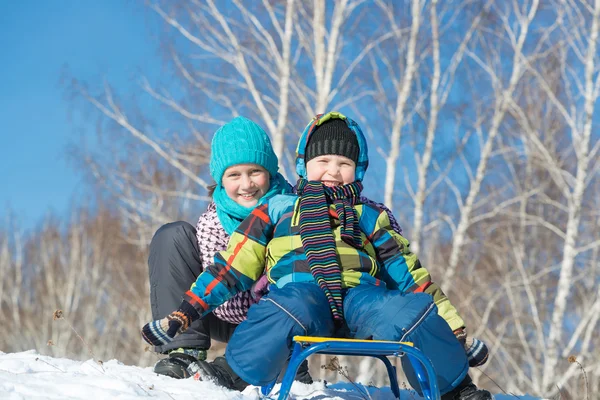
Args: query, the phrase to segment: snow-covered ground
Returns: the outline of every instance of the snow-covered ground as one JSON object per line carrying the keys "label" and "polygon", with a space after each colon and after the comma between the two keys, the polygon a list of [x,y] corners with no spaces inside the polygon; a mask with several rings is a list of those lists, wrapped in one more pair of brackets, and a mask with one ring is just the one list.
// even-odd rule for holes
{"label": "snow-covered ground", "polygon": [[[17,353],[0,353],[0,399],[86,399],[138,399],[142,398],[165,399],[212,399],[216,400],[235,399],[259,399],[259,390],[255,387],[249,387],[242,393],[227,390],[210,382],[201,382],[190,379],[178,380],[154,374],[151,369],[125,365],[116,360],[105,362],[101,365],[92,360],[82,362],[40,355],[34,350]],[[311,385],[294,383],[290,399],[326,399],[355,400],[366,398],[353,389],[350,384],[338,384],[325,388],[324,383],[318,382]],[[394,399],[389,388],[369,388],[369,395],[372,400]],[[416,400],[421,398],[414,392],[403,390],[401,400]],[[503,395],[496,395],[497,400],[514,400],[515,396]],[[529,396],[518,396],[522,400],[535,400],[536,398]]]}

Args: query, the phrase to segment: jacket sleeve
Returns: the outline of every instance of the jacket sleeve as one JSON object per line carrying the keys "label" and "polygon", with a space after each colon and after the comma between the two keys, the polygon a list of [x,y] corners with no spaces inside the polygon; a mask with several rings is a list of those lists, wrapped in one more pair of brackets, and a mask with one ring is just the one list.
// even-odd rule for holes
{"label": "jacket sleeve", "polygon": [[376,207],[381,210],[385,211],[389,219],[391,228],[396,232],[401,235],[403,234],[403,231],[400,225],[399,225],[392,212],[385,204],[376,202],[366,197],[361,197],[361,203],[371,205]]}
{"label": "jacket sleeve", "polygon": [[201,266],[204,266],[204,262],[202,254],[202,242],[203,238],[201,237],[202,227],[205,222],[206,217],[204,212],[199,218],[196,225],[196,240],[198,244],[198,248],[201,250],[198,253],[199,260]]}
{"label": "jacket sleeve", "polygon": [[[378,210],[376,218],[370,218],[371,223],[369,239],[373,244],[378,259],[383,268],[382,277],[391,289],[398,289],[404,293],[417,292],[423,292],[431,294],[438,309],[438,314],[445,319],[453,331],[465,326],[462,318],[438,285],[432,282],[429,272],[423,267],[415,254],[410,251],[409,241],[394,230],[391,226],[388,214],[384,211]],[[371,214],[375,210],[371,209]]]}
{"label": "jacket sleeve", "polygon": [[253,283],[260,277],[264,270],[265,264],[266,246],[272,236],[274,226],[269,216],[267,203],[254,209],[250,215],[243,221],[232,235],[228,245],[227,249],[216,253],[214,259],[214,264],[209,267],[198,277],[196,281],[184,295],[184,300],[192,305],[201,317],[225,302],[239,292],[250,289]]}

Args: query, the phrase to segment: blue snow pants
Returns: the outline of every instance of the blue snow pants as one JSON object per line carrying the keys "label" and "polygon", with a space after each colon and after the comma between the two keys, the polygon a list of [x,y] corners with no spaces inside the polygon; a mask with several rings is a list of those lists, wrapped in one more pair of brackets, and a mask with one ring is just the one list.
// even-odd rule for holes
{"label": "blue snow pants", "polygon": [[[273,288],[261,301],[250,308],[247,319],[237,327],[226,348],[226,359],[233,370],[245,381],[254,385],[266,385],[275,379],[286,363],[293,346],[293,336],[301,335],[330,337],[334,335],[334,326],[328,302],[324,293],[315,283],[290,283],[281,288]],[[361,285],[346,291],[344,299],[344,314],[350,338],[401,341],[410,341],[428,356],[435,368],[441,393],[449,392],[463,380],[468,371],[468,361],[464,350],[443,318],[438,315],[436,307],[431,296],[425,293],[409,294],[370,285]],[[412,387],[421,393],[414,371],[404,357],[402,361],[404,371]]]}

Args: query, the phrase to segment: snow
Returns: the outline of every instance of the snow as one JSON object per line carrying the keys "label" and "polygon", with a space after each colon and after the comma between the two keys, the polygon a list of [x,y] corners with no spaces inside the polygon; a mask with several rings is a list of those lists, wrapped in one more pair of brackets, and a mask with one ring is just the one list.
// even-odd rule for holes
{"label": "snow", "polygon": [[[163,399],[212,399],[217,400],[240,399],[259,399],[259,388],[249,387],[242,393],[227,390],[210,382],[202,382],[191,379],[179,380],[155,374],[150,367],[144,368],[125,365],[115,359],[99,364],[93,360],[78,361],[41,355],[34,350],[16,353],[0,353],[0,398],[13,400],[22,399],[138,399],[142,398]],[[292,386],[291,399],[325,399],[356,400],[364,398],[348,383],[343,383],[325,386],[321,381],[308,385],[297,382]],[[369,395],[372,400],[394,399],[390,388],[379,388],[369,387]],[[402,390],[401,400],[421,399],[414,391]],[[510,395],[496,395],[497,400],[516,399]],[[519,400],[537,400],[530,396],[519,396]]]}

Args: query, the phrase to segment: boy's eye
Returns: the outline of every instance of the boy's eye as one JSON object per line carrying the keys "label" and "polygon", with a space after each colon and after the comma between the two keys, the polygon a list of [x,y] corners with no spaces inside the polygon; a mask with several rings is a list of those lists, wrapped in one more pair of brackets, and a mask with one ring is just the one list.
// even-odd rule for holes
{"label": "boy's eye", "polygon": [[232,173],[226,176],[229,178],[239,177],[240,174],[238,173]]}

